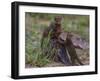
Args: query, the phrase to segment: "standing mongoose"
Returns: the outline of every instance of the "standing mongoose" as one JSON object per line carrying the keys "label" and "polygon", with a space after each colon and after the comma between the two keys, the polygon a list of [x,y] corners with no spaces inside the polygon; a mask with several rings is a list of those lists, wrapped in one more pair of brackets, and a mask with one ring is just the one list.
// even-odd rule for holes
{"label": "standing mongoose", "polygon": [[43,42],[46,37],[48,37],[49,32],[50,34],[50,39],[57,39],[59,35],[62,31],[61,29],[61,25],[62,17],[60,16],[56,16],[54,19],[54,21],[50,23],[50,24],[43,32],[41,43],[41,47],[43,44]]}
{"label": "standing mongoose", "polygon": [[[72,65],[75,65],[75,61],[77,61],[80,65],[84,65],[83,64],[80,60],[76,52],[75,47],[73,44],[72,40],[71,39],[72,36],[70,32],[68,32],[66,40],[66,47],[70,56],[72,63]],[[79,47],[78,46],[78,48],[79,48]]]}

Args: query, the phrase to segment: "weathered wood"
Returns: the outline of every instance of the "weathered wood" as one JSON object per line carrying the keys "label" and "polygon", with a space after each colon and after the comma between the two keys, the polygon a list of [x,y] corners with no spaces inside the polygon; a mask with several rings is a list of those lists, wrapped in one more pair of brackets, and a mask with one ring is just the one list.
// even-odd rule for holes
{"label": "weathered wood", "polygon": [[[72,42],[75,47],[78,47],[82,49],[88,49],[89,47],[88,41],[87,43],[83,38],[82,40],[82,37],[80,35],[73,33],[70,34],[72,35],[71,40]],[[67,38],[68,32],[63,32],[59,35],[59,39],[63,40],[65,42]]]}

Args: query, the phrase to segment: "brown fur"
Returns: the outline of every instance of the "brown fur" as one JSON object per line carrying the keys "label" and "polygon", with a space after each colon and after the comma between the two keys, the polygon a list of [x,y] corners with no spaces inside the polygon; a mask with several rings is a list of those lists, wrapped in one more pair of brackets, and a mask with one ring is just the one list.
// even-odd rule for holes
{"label": "brown fur", "polygon": [[71,39],[72,36],[71,33],[68,33],[66,41],[66,46],[71,59],[72,63],[72,65],[75,65],[75,61],[77,61],[80,65],[84,65],[83,64],[79,58],[77,54],[74,46]]}

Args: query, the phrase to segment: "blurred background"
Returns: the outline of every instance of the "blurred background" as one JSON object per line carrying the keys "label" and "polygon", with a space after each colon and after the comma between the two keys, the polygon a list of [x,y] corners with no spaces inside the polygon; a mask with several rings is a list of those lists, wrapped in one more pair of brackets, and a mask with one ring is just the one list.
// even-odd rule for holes
{"label": "blurred background", "polygon": [[[35,67],[39,67],[56,66],[63,66],[63,64],[57,63],[55,63],[48,59],[44,56],[41,54],[41,50],[40,46],[43,30],[48,27],[51,22],[53,22],[55,16],[62,16],[63,18],[62,23],[62,27],[64,31],[72,32],[81,36],[81,38],[87,42],[89,45],[89,16],[87,15],[79,15],[63,14],[56,14],[40,13],[36,13],[26,12],[25,15],[25,64],[26,68]],[[80,58],[86,65],[89,64],[89,49],[83,50],[84,51],[76,49],[79,54],[78,54]]]}

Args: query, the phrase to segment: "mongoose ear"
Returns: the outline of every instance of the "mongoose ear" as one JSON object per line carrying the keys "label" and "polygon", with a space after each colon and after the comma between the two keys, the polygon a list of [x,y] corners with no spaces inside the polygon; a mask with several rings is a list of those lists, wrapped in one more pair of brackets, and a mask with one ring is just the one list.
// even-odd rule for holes
{"label": "mongoose ear", "polygon": [[71,32],[67,32],[67,36],[71,38],[73,37],[73,33]]}
{"label": "mongoose ear", "polygon": [[55,22],[57,20],[62,20],[62,16],[56,16],[55,18]]}

